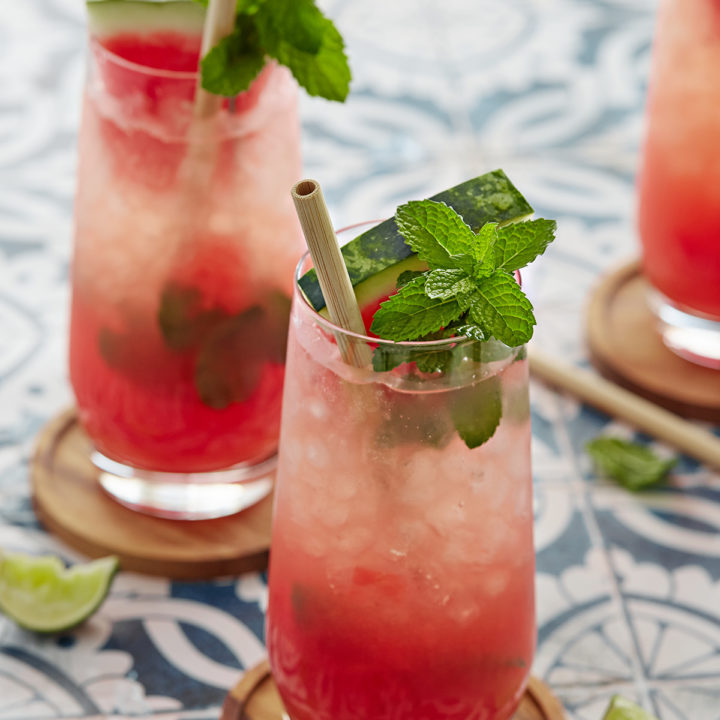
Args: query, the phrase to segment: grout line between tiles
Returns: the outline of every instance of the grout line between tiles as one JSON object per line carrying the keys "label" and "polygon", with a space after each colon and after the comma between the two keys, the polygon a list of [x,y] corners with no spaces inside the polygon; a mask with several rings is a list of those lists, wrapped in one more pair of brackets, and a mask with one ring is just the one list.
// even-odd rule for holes
{"label": "grout line between tiles", "polygon": [[572,443],[566,424],[566,413],[560,396],[558,395],[559,419],[555,426],[558,433],[558,446],[569,457],[573,470],[573,487],[576,483],[580,486],[580,511],[589,534],[592,546],[601,550],[605,559],[610,576],[609,594],[623,621],[631,642],[631,653],[630,660],[636,686],[643,704],[649,704],[651,699],[646,679],[643,672],[639,642],[627,607],[623,600],[618,578],[611,559],[608,547],[601,532],[590,498],[590,491],[583,477],[578,458]]}

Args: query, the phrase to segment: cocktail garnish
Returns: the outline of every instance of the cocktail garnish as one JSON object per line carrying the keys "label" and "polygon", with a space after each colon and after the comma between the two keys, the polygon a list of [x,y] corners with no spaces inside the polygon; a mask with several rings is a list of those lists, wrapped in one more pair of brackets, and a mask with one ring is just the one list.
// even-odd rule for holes
{"label": "cocktail garnish", "polygon": [[494,223],[485,223],[476,234],[453,209],[443,203],[425,200],[410,202],[398,208],[395,217],[399,229],[406,242],[429,267],[427,271],[400,278],[399,291],[382,304],[376,313],[370,329],[380,337],[395,341],[425,340],[435,332],[445,337],[465,335],[478,340],[487,340],[493,337],[511,347],[523,344],[531,338],[536,321],[531,304],[514,278],[514,272],[525,266],[543,252],[554,238],[556,222],[545,219],[530,220],[501,227]]}
{"label": "cocktail garnish", "polygon": [[[268,57],[289,68],[297,81],[310,95],[343,102],[348,94],[351,77],[342,37],[331,20],[325,17],[313,0],[238,0],[235,30],[210,50],[201,61],[202,88],[217,95],[234,96],[248,89],[265,64]],[[208,0],[195,0],[206,6]]]}
{"label": "cocktail garnish", "polygon": [[586,450],[599,470],[605,475],[613,479],[628,490],[637,491],[660,484],[665,480],[669,472],[677,464],[677,459],[664,459],[645,446],[619,438],[609,437],[598,437],[586,444]]}

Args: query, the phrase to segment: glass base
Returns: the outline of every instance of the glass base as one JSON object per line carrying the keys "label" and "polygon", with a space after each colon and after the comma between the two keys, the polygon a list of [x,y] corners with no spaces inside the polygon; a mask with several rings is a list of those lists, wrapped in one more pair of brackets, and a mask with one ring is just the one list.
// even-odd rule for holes
{"label": "glass base", "polygon": [[720,321],[701,315],[691,313],[686,308],[680,309],[660,293],[653,291],[650,296],[650,307],[657,318],[663,342],[674,353],[696,364],[715,369],[720,369]]}
{"label": "glass base", "polygon": [[203,473],[172,473],[140,470],[112,460],[95,450],[90,458],[100,472],[99,481],[104,490],[114,499],[128,508],[152,516],[182,520],[203,520],[223,517],[237,513],[257,503],[272,491],[277,461],[276,455],[256,465],[244,465],[218,471]]}

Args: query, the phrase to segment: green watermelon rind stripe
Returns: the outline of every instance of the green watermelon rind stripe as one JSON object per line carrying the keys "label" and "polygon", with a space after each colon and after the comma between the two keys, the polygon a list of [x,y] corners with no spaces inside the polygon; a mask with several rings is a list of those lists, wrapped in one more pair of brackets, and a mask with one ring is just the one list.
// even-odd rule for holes
{"label": "green watermelon rind stripe", "polygon": [[[446,203],[462,216],[466,223],[476,232],[487,222],[508,223],[526,218],[533,213],[533,209],[503,171],[499,169],[474,178],[433,196],[429,199]],[[352,284],[356,286],[375,274],[403,260],[414,253],[404,241],[397,228],[394,218],[389,218],[346,244],[341,249]],[[311,268],[298,282],[301,290],[312,307],[318,312],[326,306],[317,278],[315,270]]]}
{"label": "green watermelon rind stripe", "polygon": [[121,33],[144,34],[159,31],[174,31],[190,34],[201,34],[205,15],[205,7],[191,0],[86,0],[90,33],[98,37],[106,37]]}

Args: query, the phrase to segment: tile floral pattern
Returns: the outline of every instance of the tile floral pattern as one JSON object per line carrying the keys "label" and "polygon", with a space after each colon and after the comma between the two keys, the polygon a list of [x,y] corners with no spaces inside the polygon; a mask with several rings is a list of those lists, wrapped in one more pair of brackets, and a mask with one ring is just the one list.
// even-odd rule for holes
{"label": "tile floral pattern", "polygon": [[[583,342],[583,301],[601,273],[636,254],[633,183],[642,128],[655,0],[326,0],[323,4],[346,36],[355,72],[353,95],[344,107],[306,98],[302,103],[306,172],[322,180],[337,226],[389,214],[399,202],[427,195],[496,166],[505,168],[542,215],[559,218],[559,239],[525,279],[541,321],[535,342],[573,362],[587,364]],[[597,720],[616,691],[642,702],[662,720],[717,720],[720,716],[720,476],[683,458],[669,487],[635,497],[595,477],[583,450],[585,441],[604,431],[633,437],[633,430],[536,384],[532,387],[539,643],[534,671],[553,685],[573,720]],[[34,437],[44,422],[72,401],[66,375],[68,286],[76,141],[84,63],[84,18],[81,0],[38,0],[3,4],[0,10],[0,547],[58,553],[70,562],[81,558],[38,527],[28,499],[27,464]],[[165,720],[215,719],[227,689],[262,656],[266,577],[254,575],[205,583],[180,583],[122,573],[101,611],[78,631],[58,637],[38,639],[0,618],[0,720],[153,716]]]}

